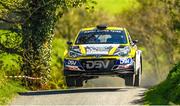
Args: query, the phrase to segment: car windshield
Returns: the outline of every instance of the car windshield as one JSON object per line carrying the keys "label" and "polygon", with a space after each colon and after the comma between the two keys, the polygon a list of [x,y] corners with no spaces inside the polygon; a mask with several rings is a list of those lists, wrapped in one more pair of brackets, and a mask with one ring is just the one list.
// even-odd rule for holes
{"label": "car windshield", "polygon": [[82,31],[80,32],[76,41],[76,44],[125,44],[127,43],[127,39],[125,34],[124,31],[120,30],[91,30],[89,31]]}

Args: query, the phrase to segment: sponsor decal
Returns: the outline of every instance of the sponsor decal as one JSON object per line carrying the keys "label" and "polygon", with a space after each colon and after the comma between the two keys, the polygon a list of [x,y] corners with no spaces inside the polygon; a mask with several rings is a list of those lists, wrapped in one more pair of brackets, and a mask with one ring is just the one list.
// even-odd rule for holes
{"label": "sponsor decal", "polygon": [[68,65],[74,65],[72,66],[76,65],[77,61],[69,60],[68,61]]}
{"label": "sponsor decal", "polygon": [[133,61],[131,58],[120,58],[120,64],[131,64]]}
{"label": "sponsor decal", "polygon": [[121,30],[86,30],[88,31],[84,31],[80,33],[86,33],[84,34],[89,33],[96,33],[101,32],[99,33],[104,32],[112,32],[121,33],[123,31]]}
{"label": "sponsor decal", "polygon": [[100,54],[106,54],[106,56],[113,47],[111,46],[102,46],[98,47],[94,46],[88,46],[84,47],[86,48],[87,55]]}
{"label": "sponsor decal", "polygon": [[104,68],[105,69],[106,67],[107,69],[110,62],[109,60],[107,61],[86,61],[86,68],[88,69],[99,68],[97,69]]}

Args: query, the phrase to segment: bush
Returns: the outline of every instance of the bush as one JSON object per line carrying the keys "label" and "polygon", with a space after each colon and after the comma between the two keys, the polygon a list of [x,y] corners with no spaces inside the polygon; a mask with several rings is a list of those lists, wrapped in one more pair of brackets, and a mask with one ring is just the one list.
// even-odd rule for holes
{"label": "bush", "polygon": [[20,83],[16,81],[7,80],[4,76],[5,75],[1,70],[0,77],[0,105],[3,105],[8,103],[17,93],[17,92],[21,92],[26,91],[26,89],[20,85]]}
{"label": "bush", "polygon": [[48,89],[50,89],[65,88],[64,80],[63,71],[62,73],[63,67],[63,62],[64,52],[67,46],[66,45],[66,40],[64,39],[59,38],[55,38],[53,41],[52,47],[53,47],[51,55],[52,56],[51,63],[50,79],[48,83],[49,88],[45,88]]}
{"label": "bush", "polygon": [[0,56],[0,70],[4,72],[5,73],[7,74],[5,75],[10,75],[11,76],[16,75],[16,76],[21,74],[20,67],[21,63],[21,59],[20,56],[13,54],[1,53]]}
{"label": "bush", "polygon": [[180,96],[180,61],[170,72],[166,80],[161,83],[158,85],[152,88],[146,93],[145,98],[146,104],[162,104],[160,105],[165,104],[180,104],[180,98],[179,100]]}
{"label": "bush", "polygon": [[17,96],[17,92],[22,92],[27,90],[23,87],[21,86],[20,85],[18,82],[12,81],[8,81],[8,82],[3,85],[3,87],[1,84],[0,89],[0,105],[5,104],[7,104],[16,94]]}

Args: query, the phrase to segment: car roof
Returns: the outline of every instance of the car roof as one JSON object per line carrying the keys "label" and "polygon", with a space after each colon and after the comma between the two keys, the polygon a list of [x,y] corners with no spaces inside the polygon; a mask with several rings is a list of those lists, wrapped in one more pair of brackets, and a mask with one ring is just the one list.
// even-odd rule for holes
{"label": "car roof", "polygon": [[[108,27],[103,30],[124,30],[126,28],[118,27]],[[98,29],[96,28],[98,27],[91,27],[89,28],[82,28],[81,31],[85,31]]]}

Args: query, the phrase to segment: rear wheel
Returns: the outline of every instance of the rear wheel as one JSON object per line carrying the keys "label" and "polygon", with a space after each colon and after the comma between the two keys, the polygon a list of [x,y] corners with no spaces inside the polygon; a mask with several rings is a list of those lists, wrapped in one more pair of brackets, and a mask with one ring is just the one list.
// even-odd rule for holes
{"label": "rear wheel", "polygon": [[132,74],[125,76],[124,80],[125,78],[125,85],[128,86],[134,86],[135,80],[135,74]]}

